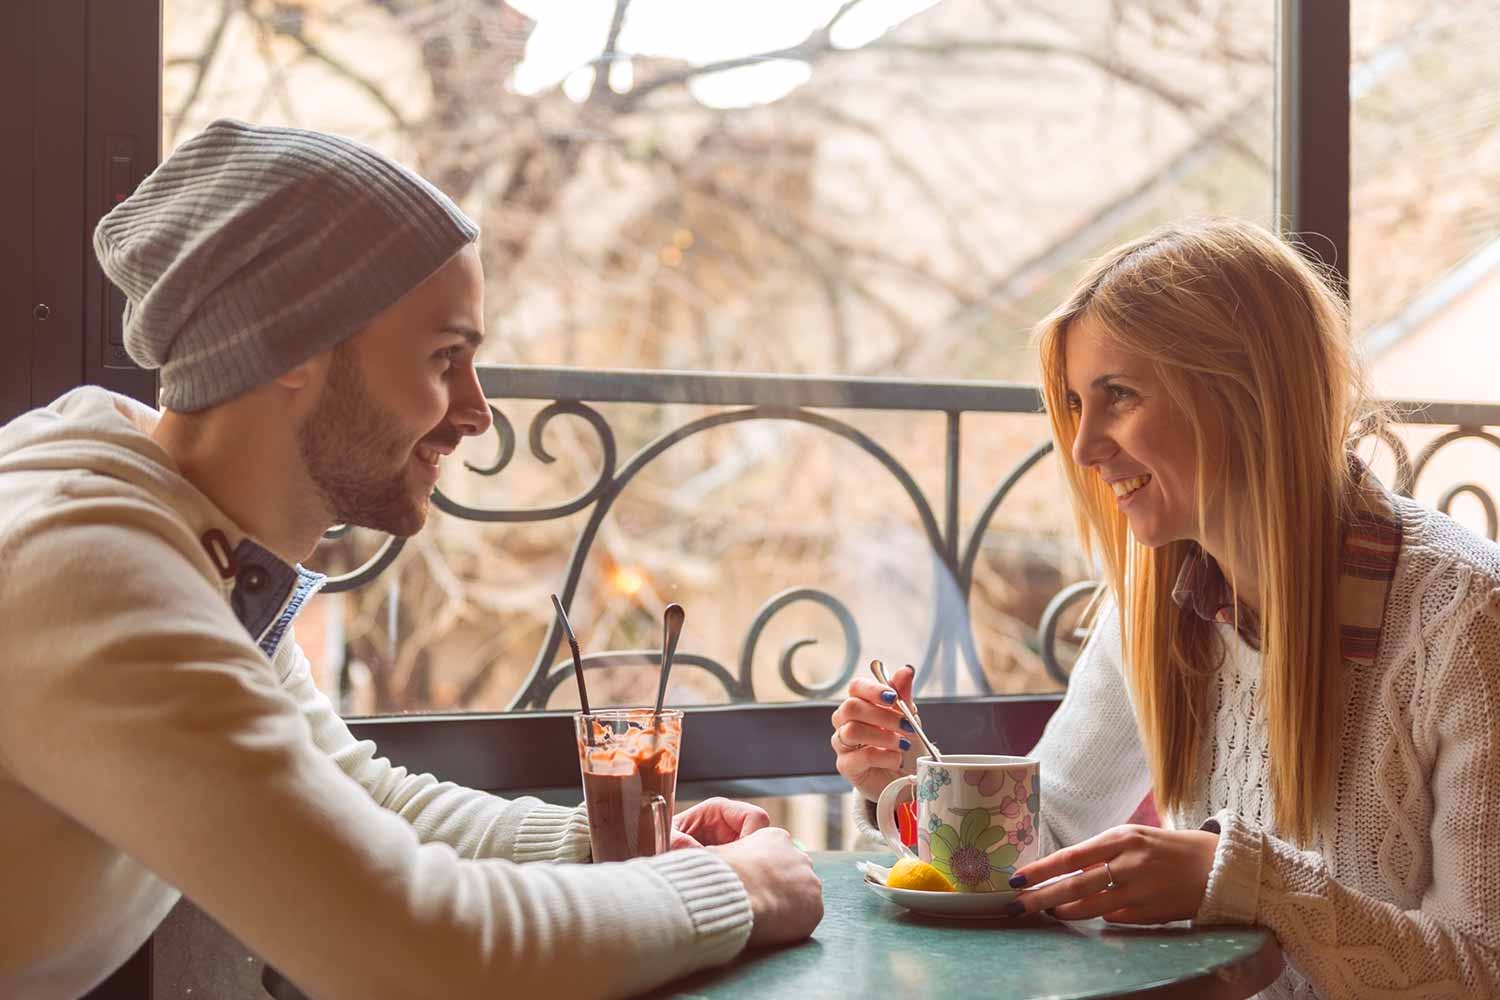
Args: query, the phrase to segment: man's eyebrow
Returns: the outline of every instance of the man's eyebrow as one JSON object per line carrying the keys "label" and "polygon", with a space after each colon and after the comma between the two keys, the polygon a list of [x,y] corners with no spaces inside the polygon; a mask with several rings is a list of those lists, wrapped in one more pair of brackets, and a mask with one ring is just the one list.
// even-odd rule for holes
{"label": "man's eyebrow", "polygon": [[484,339],[484,335],[474,328],[462,325],[449,324],[441,328],[441,333],[461,336],[472,346],[477,348]]}

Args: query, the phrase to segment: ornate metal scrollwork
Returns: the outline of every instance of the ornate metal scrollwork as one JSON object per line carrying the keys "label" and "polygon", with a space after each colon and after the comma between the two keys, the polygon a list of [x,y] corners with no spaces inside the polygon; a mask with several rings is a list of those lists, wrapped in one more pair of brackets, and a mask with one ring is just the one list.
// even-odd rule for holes
{"label": "ornate metal scrollwork", "polygon": [[[599,475],[590,488],[562,504],[550,507],[509,510],[491,510],[469,507],[450,498],[439,489],[433,492],[433,505],[450,515],[479,522],[522,522],[547,520],[565,517],[586,507],[598,500],[610,483],[614,473],[616,447],[613,432],[605,418],[594,409],[579,402],[557,401],[541,410],[532,421],[529,437],[531,452],[542,462],[551,463],[557,460],[545,447],[543,439],[546,426],[558,415],[572,415],[584,419],[598,434],[602,455]],[[501,437],[500,455],[493,466],[473,470],[484,475],[495,475],[508,464],[514,453],[514,435],[509,423],[491,406],[496,418],[494,425]]]}
{"label": "ornate metal scrollwork", "polygon": [[[1042,661],[1048,674],[1061,685],[1066,686],[1070,678],[1070,670],[1064,669],[1057,657],[1056,649],[1057,639],[1057,628],[1063,614],[1081,600],[1092,600],[1102,585],[1095,581],[1080,581],[1064,587],[1046,606],[1041,616],[1039,628]],[[1078,638],[1084,638],[1083,634],[1078,634]]]}
{"label": "ornate metal scrollwork", "polygon": [[321,589],[322,593],[333,594],[357,589],[373,581],[394,561],[404,546],[407,539],[389,536],[373,556],[358,568],[345,574],[330,577]]}
{"label": "ornate metal scrollwork", "polygon": [[[1412,492],[1417,482],[1435,455],[1450,444],[1463,439],[1478,439],[1500,450],[1500,437],[1480,427],[1464,425],[1444,433],[1431,441],[1421,450],[1414,464],[1411,479]],[[1465,494],[1473,496],[1481,503],[1486,515],[1487,537],[1492,541],[1497,539],[1497,531],[1500,527],[1495,500],[1484,487],[1471,483],[1462,483],[1447,488],[1441,495],[1438,502],[1438,509],[1449,514],[1453,501],[1459,496]]]}
{"label": "ornate metal scrollwork", "polygon": [[[453,516],[477,522],[540,522],[588,512],[569,558],[560,597],[570,607],[603,520],[635,476],[669,449],[697,434],[745,421],[782,420],[806,424],[845,439],[882,466],[911,502],[931,554],[934,591],[930,628],[919,665],[919,685],[939,679],[945,690],[954,684],[961,663],[980,690],[990,689],[977,650],[969,606],[976,567],[986,535],[1001,505],[1053,449],[1050,441],[1042,441],[1003,476],[961,538],[958,508],[960,419],[966,412],[1035,412],[1035,393],[1016,386],[850,379],[829,380],[722,374],[596,372],[532,368],[512,370],[486,384],[492,397],[516,389],[518,398],[547,402],[531,421],[527,440],[533,456],[547,464],[557,460],[544,444],[545,429],[559,416],[574,416],[591,425],[601,451],[597,477],[586,490],[557,505],[526,509],[490,510],[463,505],[439,490],[433,493],[434,506]],[[732,702],[756,699],[752,670],[757,645],[773,616],[795,602],[813,602],[831,611],[843,634],[844,649],[836,671],[826,683],[810,683],[798,674],[808,637],[790,642],[778,656],[780,682],[800,698],[831,697],[853,676],[860,656],[860,634],[854,616],[841,600],[822,590],[804,586],[775,594],[756,614],[742,643],[737,670],[691,651],[678,654],[679,666],[705,671]],[[823,408],[860,408],[869,405],[947,416],[947,500],[942,521],[911,473],[875,440],[849,423],[826,414]],[[1369,420],[1353,430],[1354,443],[1373,437],[1392,452],[1396,469],[1394,491],[1410,496],[1436,453],[1456,440],[1473,437],[1500,449],[1500,438],[1484,428],[1500,423],[1500,408],[1468,404],[1402,404],[1393,422],[1454,427],[1425,446],[1413,462],[1405,442],[1387,425]],[[582,400],[665,404],[682,402],[725,407],[657,436],[619,467],[615,434],[605,416]],[[572,673],[571,661],[558,660],[561,631],[554,621],[510,708],[542,708]],[[1046,606],[1037,625],[1041,659],[1048,676],[1065,685],[1070,674],[1059,658],[1059,626],[1069,612],[1094,595],[1099,584],[1089,581],[1066,585]],[[328,582],[326,592],[350,591],[375,579],[401,552],[403,540],[390,538],[365,564]],[[498,452],[492,464],[464,463],[474,474],[493,477],[510,466],[517,450],[517,433],[511,422],[491,403]],[[1446,488],[1436,503],[1446,513],[1460,497],[1471,496],[1483,507],[1489,537],[1500,534],[1500,506],[1482,485],[1468,481]],[[657,663],[657,650],[599,652],[583,658],[586,670]],[[341,526],[324,537],[339,538],[350,529]],[[554,398],[561,390],[575,398]]]}
{"label": "ornate metal scrollwork", "polygon": [[838,621],[844,635],[845,655],[838,673],[832,680],[820,686],[809,686],[795,676],[792,660],[800,648],[817,643],[815,639],[805,638],[788,644],[780,657],[779,670],[783,683],[796,694],[809,699],[826,698],[841,690],[854,675],[860,651],[860,639],[856,622],[846,606],[827,592],[812,588],[795,588],[776,594],[757,614],[746,637],[741,657],[740,672],[741,686],[750,699],[754,697],[752,672],[755,648],[763,631],[773,616],[788,605],[802,601],[816,603],[828,609]]}

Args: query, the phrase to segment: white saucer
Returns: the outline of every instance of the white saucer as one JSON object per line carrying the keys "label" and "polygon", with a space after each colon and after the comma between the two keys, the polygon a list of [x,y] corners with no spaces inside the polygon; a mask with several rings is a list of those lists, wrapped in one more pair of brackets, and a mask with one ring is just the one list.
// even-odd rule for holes
{"label": "white saucer", "polygon": [[1006,890],[984,893],[940,892],[892,888],[866,877],[863,881],[866,887],[883,898],[915,912],[930,916],[957,919],[985,919],[1008,918],[1006,908],[1026,890]]}

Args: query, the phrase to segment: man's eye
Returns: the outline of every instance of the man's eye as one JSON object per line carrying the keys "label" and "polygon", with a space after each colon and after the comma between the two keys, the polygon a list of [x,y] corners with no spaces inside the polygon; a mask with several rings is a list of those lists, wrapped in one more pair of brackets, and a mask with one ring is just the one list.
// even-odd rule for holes
{"label": "man's eye", "polygon": [[460,345],[454,345],[442,349],[438,351],[433,355],[434,359],[450,364],[456,363],[462,349]]}

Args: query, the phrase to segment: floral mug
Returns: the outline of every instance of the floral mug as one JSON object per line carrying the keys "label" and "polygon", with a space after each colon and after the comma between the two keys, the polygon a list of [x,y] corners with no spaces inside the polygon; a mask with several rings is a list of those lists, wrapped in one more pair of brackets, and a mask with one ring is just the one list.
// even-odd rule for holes
{"label": "floral mug", "polygon": [[875,809],[879,828],[886,840],[905,856],[914,856],[901,842],[894,810],[908,786],[915,786],[918,832],[916,857],[944,873],[960,892],[1013,892],[1008,881],[1017,868],[1036,859],[1039,851],[1040,774],[1038,761],[1029,758],[994,755],[945,755],[940,763],[927,756],[917,759],[917,773],[894,780],[884,789]]}

